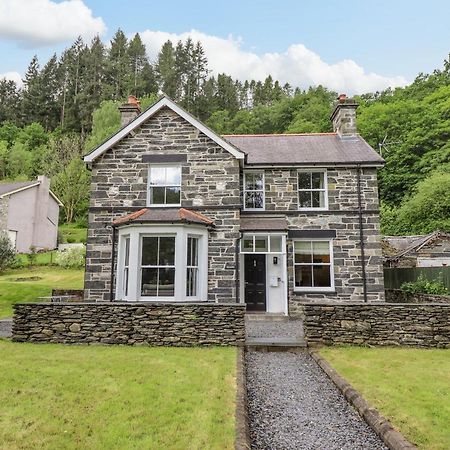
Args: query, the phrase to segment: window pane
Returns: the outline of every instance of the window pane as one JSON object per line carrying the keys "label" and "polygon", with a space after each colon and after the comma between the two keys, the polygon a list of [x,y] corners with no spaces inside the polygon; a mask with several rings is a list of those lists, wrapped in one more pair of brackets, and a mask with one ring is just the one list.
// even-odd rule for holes
{"label": "window pane", "polygon": [[157,286],[158,268],[142,268],[141,291],[141,296],[157,296]]}
{"label": "window pane", "polygon": [[187,250],[187,265],[190,266],[197,266],[198,264],[198,238],[188,237]]}
{"label": "window pane", "polygon": [[166,185],[180,185],[181,183],[181,167],[167,167],[166,170]]}
{"label": "window pane", "polygon": [[162,167],[155,166],[150,168],[150,185],[157,185],[164,186],[165,184],[165,169],[166,168]]}
{"label": "window pane", "polygon": [[309,191],[304,191],[306,192],[300,191],[299,194],[299,203],[301,208],[308,208],[312,206],[311,197],[311,192]]}
{"label": "window pane", "polygon": [[262,209],[263,207],[263,193],[261,192],[246,192],[245,195],[245,208],[250,209]]}
{"label": "window pane", "polygon": [[322,172],[312,172],[312,188],[315,189],[324,189],[324,173]]}
{"label": "window pane", "polygon": [[150,203],[153,204],[159,205],[160,204],[165,204],[165,188],[163,187],[151,187],[150,190]]}
{"label": "window pane", "polygon": [[282,240],[281,236],[270,236],[270,251],[273,252],[280,252],[282,251],[281,246],[282,248]]}
{"label": "window pane", "polygon": [[160,237],[159,259],[158,264],[159,266],[174,265],[175,249],[175,237]]}
{"label": "window pane", "polygon": [[294,243],[295,259],[295,263],[311,263],[312,261],[311,248],[311,242],[309,241],[298,241]]}
{"label": "window pane", "polygon": [[325,196],[324,198],[325,193],[322,191],[313,191],[312,194],[312,199],[313,199],[312,203],[313,207],[321,208],[325,206]]}
{"label": "window pane", "polygon": [[267,237],[255,237],[255,252],[266,252],[268,251],[267,244]]}
{"label": "window pane", "polygon": [[298,287],[311,287],[313,286],[312,281],[312,266],[295,266],[295,286]]}
{"label": "window pane", "polygon": [[313,262],[316,263],[329,263],[330,261],[330,255],[329,242],[317,242],[317,241],[312,243],[313,247]]}
{"label": "window pane", "polygon": [[249,237],[244,237],[243,239],[243,243],[242,247],[243,251],[252,252],[254,251],[253,246],[253,237],[251,236]]}
{"label": "window pane", "polygon": [[169,297],[174,296],[175,270],[175,268],[160,268],[159,271],[158,297]]}
{"label": "window pane", "polygon": [[128,284],[129,270],[127,266],[124,270],[123,277],[123,288],[124,296],[127,296],[128,294]]}
{"label": "window pane", "polygon": [[169,187],[167,188],[166,189],[166,200],[165,204],[180,204],[180,188],[178,187]]}
{"label": "window pane", "polygon": [[245,187],[244,185],[245,190],[254,190],[255,183],[254,182],[254,177],[252,173],[246,173],[245,176]]}
{"label": "window pane", "polygon": [[126,238],[125,239],[125,252],[124,265],[127,266],[129,265],[129,258],[130,242],[130,238],[128,237]]}
{"label": "window pane", "polygon": [[317,287],[331,287],[331,282],[330,271],[331,269],[329,265],[322,265],[318,266],[313,266],[314,282],[314,286]]}
{"label": "window pane", "polygon": [[298,175],[298,188],[301,189],[311,189],[311,173],[309,172],[300,172]]}
{"label": "window pane", "polygon": [[142,242],[142,254],[141,261],[142,265],[157,265],[158,241],[158,237],[143,237]]}
{"label": "window pane", "polygon": [[188,268],[187,270],[186,287],[186,295],[189,296],[196,296],[197,294],[197,281],[198,269],[196,268]]}

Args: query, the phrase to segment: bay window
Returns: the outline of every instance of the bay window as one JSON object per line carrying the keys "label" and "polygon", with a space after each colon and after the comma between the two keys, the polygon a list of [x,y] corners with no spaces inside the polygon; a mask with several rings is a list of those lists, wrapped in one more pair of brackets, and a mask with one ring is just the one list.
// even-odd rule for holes
{"label": "bay window", "polygon": [[333,255],[332,246],[332,240],[294,240],[294,289],[298,291],[334,291]]}
{"label": "bay window", "polygon": [[118,261],[116,287],[116,298],[120,300],[136,301],[141,300],[172,301],[195,300],[207,300],[208,236],[206,228],[193,225],[130,225],[119,229]]}

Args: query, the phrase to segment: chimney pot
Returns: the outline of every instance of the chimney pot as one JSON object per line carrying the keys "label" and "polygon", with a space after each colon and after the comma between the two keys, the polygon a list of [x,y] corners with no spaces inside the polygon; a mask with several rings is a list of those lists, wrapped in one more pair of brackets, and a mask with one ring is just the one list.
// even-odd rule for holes
{"label": "chimney pot", "polygon": [[347,100],[347,95],[343,93],[344,94],[340,94],[338,97],[339,102],[343,102],[341,103],[345,102],[346,98]]}

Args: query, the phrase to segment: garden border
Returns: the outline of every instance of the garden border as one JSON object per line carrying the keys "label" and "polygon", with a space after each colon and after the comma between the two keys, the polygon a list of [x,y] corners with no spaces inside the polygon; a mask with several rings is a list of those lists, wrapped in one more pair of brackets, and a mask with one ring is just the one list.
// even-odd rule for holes
{"label": "garden border", "polygon": [[245,360],[245,347],[237,347],[237,354],[236,379],[236,414],[235,412],[236,429],[235,450],[249,450],[251,447],[249,428],[247,393],[246,367]]}
{"label": "garden border", "polygon": [[391,423],[375,408],[368,403],[357,390],[352,387],[352,385],[339,375],[323,357],[319,355],[318,350],[310,350],[309,352],[312,358],[340,391],[348,402],[357,410],[360,415],[373,430],[391,450],[417,450],[418,448],[404,437],[399,431],[395,430]]}

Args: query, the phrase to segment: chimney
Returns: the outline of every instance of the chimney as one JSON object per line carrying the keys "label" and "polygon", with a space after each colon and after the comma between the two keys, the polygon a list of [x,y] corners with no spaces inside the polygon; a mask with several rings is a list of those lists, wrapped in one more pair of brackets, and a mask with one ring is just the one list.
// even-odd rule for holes
{"label": "chimney", "polygon": [[359,105],[353,98],[347,98],[346,94],[340,94],[337,99],[338,101],[335,106],[330,118],[333,124],[333,129],[340,137],[347,138],[355,137],[357,135],[356,116],[356,110]]}
{"label": "chimney", "polygon": [[121,126],[124,127],[138,116],[141,112],[140,103],[134,95],[130,95],[127,102],[118,108],[120,112],[121,116]]}

